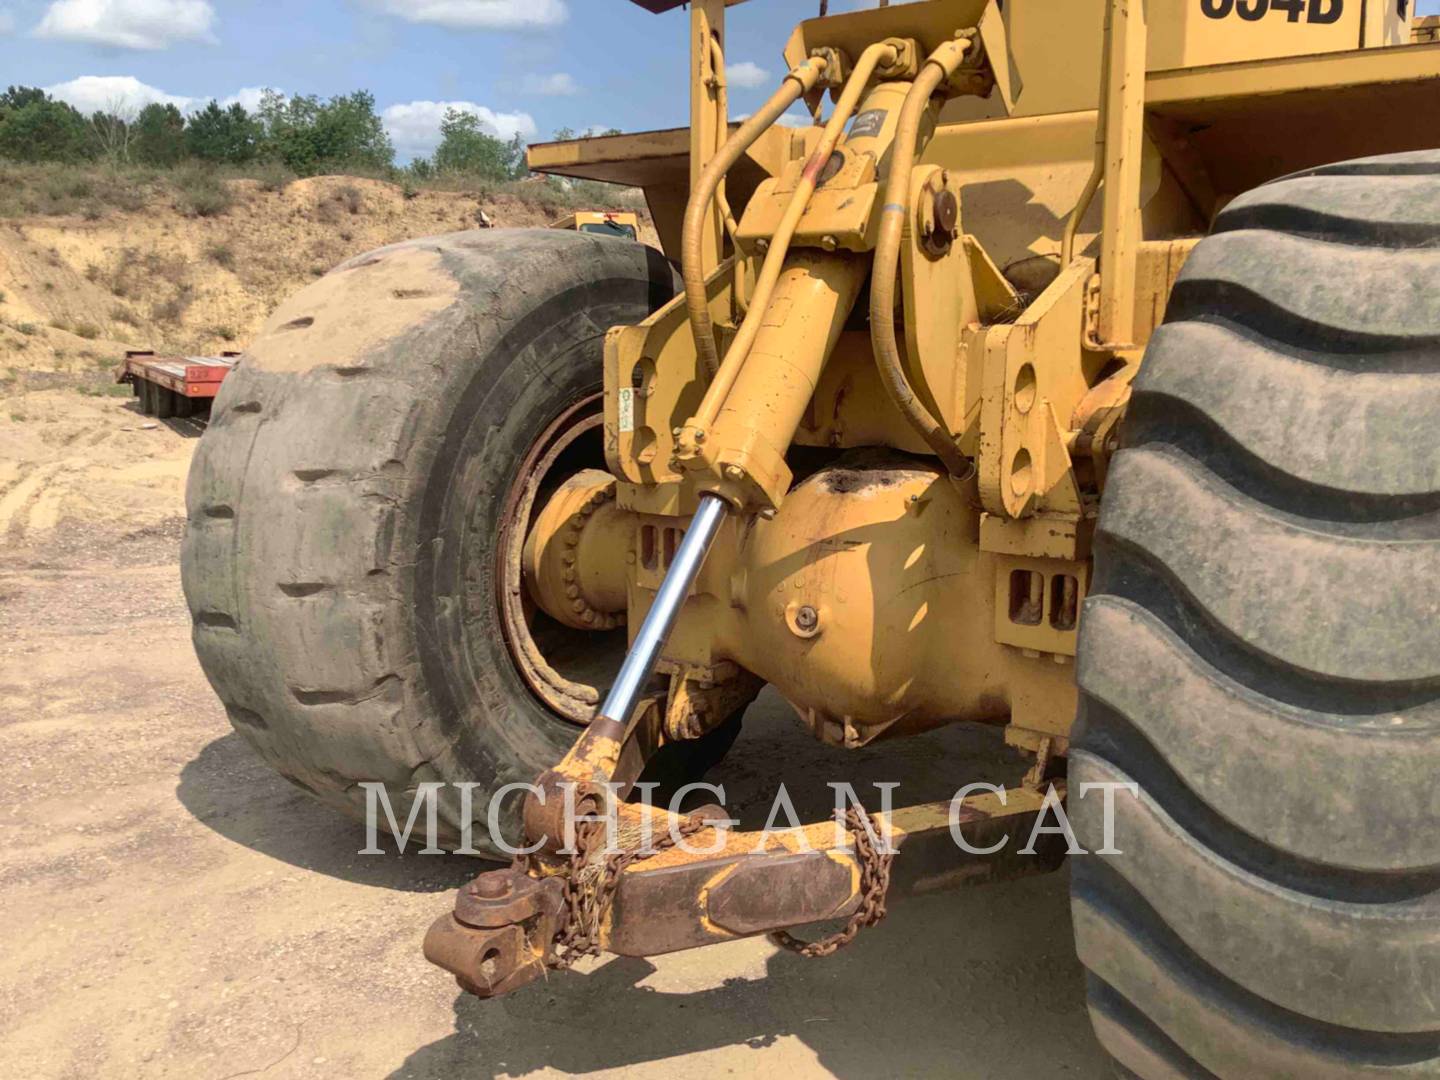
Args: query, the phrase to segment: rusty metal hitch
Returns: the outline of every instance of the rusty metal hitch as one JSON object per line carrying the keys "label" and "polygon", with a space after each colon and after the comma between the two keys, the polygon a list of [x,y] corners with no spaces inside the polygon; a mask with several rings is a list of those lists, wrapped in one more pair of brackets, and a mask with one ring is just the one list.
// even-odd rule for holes
{"label": "rusty metal hitch", "polygon": [[[642,856],[633,851],[610,854],[587,864],[584,856],[568,865],[533,859],[526,865],[484,872],[459,891],[454,910],[433,923],[425,939],[426,958],[454,974],[462,988],[485,999],[507,993],[570,963],[557,945],[576,936],[566,887],[583,864],[595,867],[601,900],[582,936],[588,952],[650,956],[833,920],[853,919],[841,937],[853,938],[857,912],[864,926],[866,910],[883,912],[885,896],[867,887],[866,844],[858,835],[853,815],[844,829],[828,821],[767,833],[732,831],[711,820],[680,818],[656,808],[625,804],[616,808],[618,836],[687,836],[689,844],[660,841]],[[889,899],[1049,872],[1059,866],[1066,851],[1059,835],[1043,833],[1029,854],[1019,847],[1040,816],[1066,793],[1063,780],[1054,782],[1052,796],[1034,786],[982,791],[959,801],[923,804],[863,817],[900,857],[886,871]],[[807,953],[820,956],[834,949],[825,947]]]}
{"label": "rusty metal hitch", "polygon": [[544,975],[554,963],[554,943],[565,911],[564,882],[558,877],[535,879],[516,866],[484,872],[458,891],[454,910],[434,921],[424,939],[424,954],[429,961],[454,974],[463,989],[482,998],[496,997],[522,987]]}

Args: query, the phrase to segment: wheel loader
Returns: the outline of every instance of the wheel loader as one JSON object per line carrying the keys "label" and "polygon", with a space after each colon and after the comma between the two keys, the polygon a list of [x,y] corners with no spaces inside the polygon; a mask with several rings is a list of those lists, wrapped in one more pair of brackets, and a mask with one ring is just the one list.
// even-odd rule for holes
{"label": "wheel loader", "polygon": [[638,240],[639,220],[637,213],[624,211],[579,211],[550,223],[549,228],[613,236],[634,240]]}
{"label": "wheel loader", "polygon": [[[1440,1076],[1440,433],[1440,46],[1406,0],[945,0],[869,6],[801,21],[783,47],[786,75],[752,115],[730,118],[725,21],[741,0],[696,0],[665,17],[690,50],[690,127],[531,147],[534,171],[643,187],[664,251],[586,232],[498,230],[416,239],[349,260],[280,306],[222,389],[190,475],[183,575],[199,658],[237,731],[281,774],[325,803],[361,815],[376,791],[474,853],[515,856],[466,885],[426,934],[425,954],[482,998],[511,992],[590,953],[648,956],[761,934],[816,958],[846,944],[903,895],[1069,867],[1075,939],[1096,1034],[1124,1076],[1316,1077]],[[768,684],[824,744],[869,748],[952,724],[990,725],[1031,764],[1019,782],[959,774],[949,802],[884,805],[756,834],[732,828],[722,807],[670,808],[634,796],[654,772],[693,781],[725,753],[747,704]],[[660,16],[679,0],[635,0]]]}

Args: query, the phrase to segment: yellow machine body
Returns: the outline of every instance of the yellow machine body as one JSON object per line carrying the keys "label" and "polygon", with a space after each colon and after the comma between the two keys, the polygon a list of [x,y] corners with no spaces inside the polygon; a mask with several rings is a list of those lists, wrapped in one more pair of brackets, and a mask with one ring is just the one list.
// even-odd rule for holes
{"label": "yellow machine body", "polygon": [[[532,146],[530,166],[540,172],[634,184],[645,190],[666,254],[703,270],[703,289],[678,297],[641,325],[610,330],[605,361],[605,445],[614,505],[590,525],[559,512],[536,520],[527,580],[535,602],[564,616],[564,561],[546,546],[568,542],[595,617],[640,625],[701,493],[719,494],[740,512],[725,527],[662,654],[675,694],[750,673],[776,686],[819,737],[848,747],[966,719],[1005,724],[1010,743],[1043,755],[1064,752],[1076,704],[1072,670],[1078,617],[1090,578],[1090,538],[1131,379],[1187,255],[1227,200],[1274,177],[1337,159],[1425,147],[1424,121],[1440,87],[1440,41],[1405,5],[1349,0],[1150,0],[929,0],[813,19],[797,27],[783,50],[798,93],[819,119],[813,128],[769,127],[745,146],[686,231],[686,209],[737,128],[727,117],[722,0],[695,0],[689,12],[692,48],[691,128]],[[895,258],[895,364],[875,344],[881,255]],[[937,88],[904,131],[905,105],[929,66]],[[827,89],[846,128],[830,149],[822,104]],[[886,239],[891,190],[902,190],[900,231]],[[721,364],[711,372],[702,347],[706,320]]]}
{"label": "yellow machine body", "polygon": [[639,219],[636,213],[629,211],[579,211],[549,224],[550,228],[617,236],[634,240],[639,238]]}

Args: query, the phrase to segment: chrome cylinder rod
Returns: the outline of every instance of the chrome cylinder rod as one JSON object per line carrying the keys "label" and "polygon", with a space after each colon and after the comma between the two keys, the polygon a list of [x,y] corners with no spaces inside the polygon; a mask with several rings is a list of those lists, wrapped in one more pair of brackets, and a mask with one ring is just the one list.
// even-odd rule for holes
{"label": "chrome cylinder rod", "polygon": [[728,504],[716,495],[704,494],[651,607],[638,631],[596,720],[608,719],[623,725],[627,724],[688,594],[700,571],[729,508]]}

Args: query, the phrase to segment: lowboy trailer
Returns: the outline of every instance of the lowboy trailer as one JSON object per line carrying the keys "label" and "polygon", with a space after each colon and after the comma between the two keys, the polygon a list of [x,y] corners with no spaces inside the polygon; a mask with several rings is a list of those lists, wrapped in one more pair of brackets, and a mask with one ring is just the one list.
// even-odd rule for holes
{"label": "lowboy trailer", "polygon": [[143,413],[165,419],[173,417],[187,418],[208,410],[223,381],[236,365],[240,353],[227,351],[217,357],[163,356],[147,350],[130,350],[116,374],[116,383],[130,383]]}

